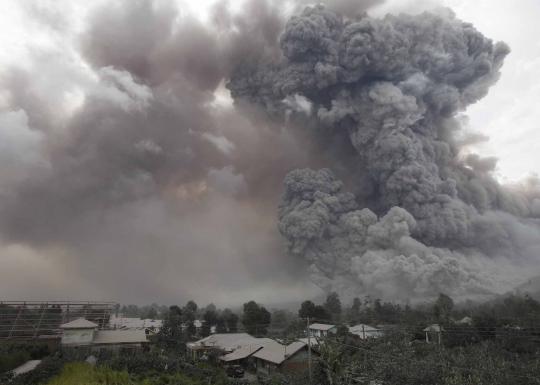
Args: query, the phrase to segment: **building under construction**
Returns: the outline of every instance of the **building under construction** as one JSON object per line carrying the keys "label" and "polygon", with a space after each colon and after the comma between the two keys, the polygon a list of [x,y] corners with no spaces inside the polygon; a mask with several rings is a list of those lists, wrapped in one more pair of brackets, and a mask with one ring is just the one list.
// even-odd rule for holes
{"label": "building under construction", "polygon": [[108,327],[110,316],[116,305],[114,302],[102,302],[50,301],[46,302],[34,301],[0,301],[0,341],[5,340],[32,340],[37,339],[46,340],[59,338],[62,332],[60,326],[61,325],[79,318],[84,318],[98,325],[98,329],[104,329]]}

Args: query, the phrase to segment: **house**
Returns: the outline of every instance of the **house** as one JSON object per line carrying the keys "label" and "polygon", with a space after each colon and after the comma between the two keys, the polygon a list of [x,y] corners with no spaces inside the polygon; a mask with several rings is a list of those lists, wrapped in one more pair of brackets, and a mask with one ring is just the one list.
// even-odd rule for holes
{"label": "house", "polygon": [[253,356],[260,350],[267,346],[280,343],[267,338],[261,340],[259,345],[253,344],[242,346],[230,353],[224,355],[219,358],[219,361],[224,365],[240,365],[246,370],[254,373],[257,369],[257,359]]}
{"label": "house", "polygon": [[[307,345],[301,341],[297,341],[288,345],[284,345],[277,343],[273,344],[269,344],[260,349],[253,354],[253,357],[256,361],[256,369],[258,375],[271,375],[275,373],[286,373],[303,371],[307,369],[309,356]],[[312,350],[312,354],[316,354],[316,352]]]}
{"label": "house", "polygon": [[95,334],[98,328],[97,324],[87,320],[83,318],[80,318],[75,320],[61,325],[60,328],[62,329],[61,346],[80,346],[91,345]]}
{"label": "house", "polygon": [[130,351],[140,349],[148,342],[145,331],[141,329],[127,330],[98,330],[98,325],[83,318],[78,319],[60,326],[63,331],[61,341],[61,346],[66,349],[73,348],[79,349],[87,347],[90,352],[105,350],[116,352],[129,350]]}
{"label": "house", "polygon": [[[275,372],[294,371],[307,368],[307,343],[300,341],[287,345],[282,344],[272,339],[266,338],[257,338],[245,333],[231,333],[229,334],[214,334],[195,342],[187,343],[187,348],[188,354],[194,359],[208,359],[212,356],[216,357],[223,365],[240,365],[249,370],[256,370],[258,373],[267,375]],[[312,348],[315,344],[315,338],[312,338]],[[312,353],[317,353],[313,349]]]}
{"label": "house", "polygon": [[118,352],[120,351],[124,352],[141,350],[148,342],[145,330],[100,330],[96,332],[94,339],[92,342],[92,350],[110,350],[114,352]]}
{"label": "house", "polygon": [[380,329],[364,324],[359,324],[354,326],[349,327],[349,332],[354,335],[358,336],[361,339],[375,338],[382,337],[384,332]]}
{"label": "house", "polygon": [[335,325],[316,323],[312,323],[314,324],[309,325],[309,329],[308,332],[309,332],[311,336],[320,338],[328,336],[330,334],[334,334],[337,332],[337,328]]}
{"label": "house", "polygon": [[111,329],[134,330],[145,330],[149,334],[154,334],[159,332],[163,325],[163,320],[145,319],[136,318],[132,317],[121,317],[111,316],[109,322],[109,326]]}
{"label": "house", "polygon": [[252,344],[248,345],[242,346],[230,353],[223,355],[218,359],[224,364],[230,365],[232,364],[245,366],[248,358],[258,351],[263,348],[264,345],[253,345]]}
{"label": "house", "polygon": [[430,337],[432,338],[431,339],[436,338],[439,345],[441,342],[441,335],[444,330],[440,325],[436,324],[431,324],[433,325],[430,325],[424,329],[423,330],[425,333],[426,342],[428,343],[430,342]]}
{"label": "house", "polygon": [[471,317],[467,316],[466,316],[461,319],[455,322],[456,324],[461,325],[472,325],[473,323],[473,319]]}
{"label": "house", "polygon": [[261,346],[273,340],[266,338],[257,338],[245,333],[228,333],[224,334],[218,333],[209,336],[195,342],[191,342],[186,345],[188,353],[193,359],[201,358],[211,353],[221,356],[233,352],[242,347],[251,347],[251,349]]}
{"label": "house", "polygon": [[[195,332],[198,336],[201,332],[204,325],[206,321],[202,320],[195,320],[192,322]],[[189,323],[182,323],[181,327],[184,332],[189,327]],[[215,325],[210,327],[210,332],[211,334],[215,333],[216,327],[215,329]]]}
{"label": "house", "polygon": [[277,341],[267,338],[255,338],[256,342],[241,346],[230,353],[224,355],[218,358],[223,365],[239,365],[250,371],[255,372],[257,369],[257,358],[255,358],[255,354],[263,349],[270,347],[275,347],[276,349],[283,346]]}

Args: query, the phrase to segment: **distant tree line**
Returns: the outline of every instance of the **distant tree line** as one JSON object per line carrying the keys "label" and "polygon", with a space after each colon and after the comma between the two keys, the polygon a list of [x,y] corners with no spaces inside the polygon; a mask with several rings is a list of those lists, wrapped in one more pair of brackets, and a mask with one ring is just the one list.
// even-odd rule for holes
{"label": "distant tree line", "polygon": [[[146,314],[152,314],[164,320],[164,325],[156,338],[164,347],[183,350],[187,342],[206,337],[212,333],[229,333],[244,332],[257,336],[269,335],[291,341],[305,334],[306,322],[332,323],[340,326],[340,334],[346,334],[348,329],[342,325],[350,326],[358,324],[365,324],[380,328],[407,331],[415,340],[425,340],[424,328],[431,324],[439,324],[442,328],[452,332],[444,333],[442,341],[446,347],[465,346],[491,339],[501,339],[501,335],[515,335],[520,330],[537,330],[540,323],[540,304],[531,297],[515,295],[480,304],[469,301],[456,305],[451,297],[442,293],[432,302],[414,306],[389,302],[367,296],[361,298],[355,298],[347,304],[343,303],[337,293],[330,293],[324,302],[317,304],[310,300],[302,301],[296,313],[282,308],[269,310],[264,306],[254,301],[248,301],[236,312],[229,308],[218,309],[213,303],[200,308],[194,301],[189,301],[183,306],[174,305],[167,308],[155,304],[138,309],[146,309]],[[514,345],[514,351],[531,351],[523,338],[516,344],[515,339],[507,338],[505,343]],[[195,326],[195,320],[202,321],[200,328]],[[133,305],[125,307],[135,311]]]}

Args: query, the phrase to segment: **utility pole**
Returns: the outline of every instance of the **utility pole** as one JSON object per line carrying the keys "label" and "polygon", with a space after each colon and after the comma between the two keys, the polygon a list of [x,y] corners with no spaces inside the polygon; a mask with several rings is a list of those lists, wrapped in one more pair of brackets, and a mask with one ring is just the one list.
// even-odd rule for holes
{"label": "utility pole", "polygon": [[310,326],[309,317],[308,315],[307,319],[307,323],[308,343],[308,363],[309,381],[309,385],[313,384],[312,383],[312,376],[311,357],[311,334],[309,326]]}

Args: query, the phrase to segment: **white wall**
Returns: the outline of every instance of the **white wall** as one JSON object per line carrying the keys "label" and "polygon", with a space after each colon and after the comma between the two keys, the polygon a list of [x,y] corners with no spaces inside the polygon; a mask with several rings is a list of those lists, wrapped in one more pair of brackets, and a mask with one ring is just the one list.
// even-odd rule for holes
{"label": "white wall", "polygon": [[63,345],[88,345],[92,343],[94,336],[94,329],[67,329],[63,331],[61,343]]}

